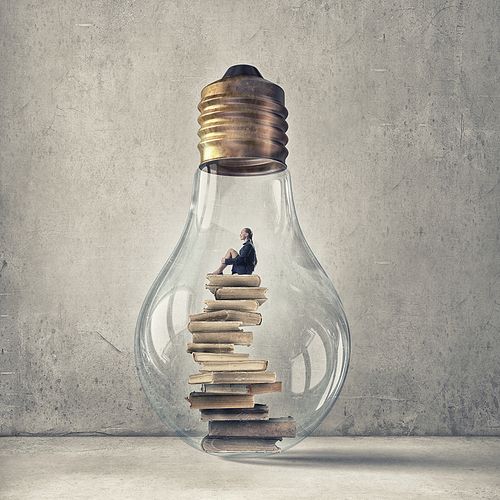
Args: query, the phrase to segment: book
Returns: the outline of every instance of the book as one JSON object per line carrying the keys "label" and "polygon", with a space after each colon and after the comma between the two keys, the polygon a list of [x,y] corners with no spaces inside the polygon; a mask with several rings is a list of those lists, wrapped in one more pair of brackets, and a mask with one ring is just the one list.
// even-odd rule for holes
{"label": "book", "polygon": [[296,421],[291,417],[285,418],[269,418],[268,420],[254,421],[213,421],[209,422],[209,436],[216,437],[242,437],[265,438],[292,438],[296,437]]}
{"label": "book", "polygon": [[225,353],[229,353],[234,352],[234,344],[230,343],[187,343],[187,351],[185,351],[189,353],[196,352],[204,352]]}
{"label": "book", "polygon": [[202,363],[201,371],[206,372],[258,372],[267,370],[268,364],[268,360],[240,360],[238,361],[207,361]]}
{"label": "book", "polygon": [[260,304],[257,300],[205,300],[206,307],[204,309],[205,312],[208,312],[218,310],[225,310],[223,309],[232,310],[248,311],[252,312],[257,311]]}
{"label": "book", "polygon": [[197,321],[225,321],[229,319],[228,317],[229,315],[226,310],[217,310],[213,311],[207,312],[191,315],[188,316],[192,322]]}
{"label": "book", "polygon": [[201,392],[217,394],[250,394],[254,395],[261,394],[282,392],[282,382],[275,382],[273,383],[245,384],[203,384],[201,387]]}
{"label": "book", "polygon": [[255,403],[253,407],[247,408],[219,409],[200,409],[200,421],[238,420],[265,420],[269,419],[269,407],[265,404]]}
{"label": "book", "polygon": [[193,352],[193,358],[196,363],[200,363],[208,361],[225,361],[246,360],[250,358],[250,353],[233,353],[235,352],[227,353],[220,353],[198,352]]}
{"label": "book", "polygon": [[189,384],[236,384],[241,383],[245,384],[260,383],[272,383],[276,381],[276,374],[273,372],[204,372],[199,374],[189,375]]}
{"label": "book", "polygon": [[196,321],[188,323],[188,329],[191,333],[200,332],[207,332],[230,331],[239,331],[239,326],[241,326],[241,321]]}
{"label": "book", "polygon": [[225,294],[230,296],[226,297],[218,296],[217,295],[218,290],[223,290],[227,288],[221,287],[210,287],[209,285],[205,285],[205,288],[209,290],[215,297],[217,299],[213,302],[224,300],[225,301],[244,301],[248,300],[257,301],[259,305],[261,305],[268,300],[267,297],[263,296],[262,292],[254,292],[250,294],[258,296],[247,297],[245,293],[243,292],[240,293],[241,297],[233,296],[230,294]]}
{"label": "book", "polygon": [[231,453],[249,453],[253,452],[260,453],[278,453],[282,450],[275,445],[278,439],[270,438],[256,438],[238,437],[234,438],[205,436],[202,441],[201,445],[203,450],[209,453],[222,453],[226,452]]}
{"label": "book", "polygon": [[223,288],[219,288],[215,291],[215,295],[216,299],[230,300],[235,299],[253,299],[266,298],[265,295],[267,288],[263,287],[227,287]]}
{"label": "book", "polygon": [[230,310],[226,310],[227,316],[227,321],[241,321],[242,326],[249,326],[260,325],[262,321],[262,314],[255,312],[251,312]]}
{"label": "book", "polygon": [[207,312],[189,316],[192,323],[193,322],[201,322],[205,321],[216,322],[222,321],[223,322],[241,322],[241,326],[258,325],[262,323],[262,316],[260,313],[243,311],[229,310],[220,310],[216,311]]}
{"label": "book", "polygon": [[245,345],[250,346],[253,342],[253,332],[245,332],[240,330],[240,331],[212,332],[205,332],[193,333],[193,343],[226,343],[238,345]]}
{"label": "book", "polygon": [[198,392],[191,392],[189,397],[185,398],[190,404],[190,409],[218,409],[235,408],[254,407],[254,395],[217,395]]}
{"label": "book", "polygon": [[209,281],[209,286],[215,286],[222,287],[220,286],[241,287],[239,286],[248,287],[259,287],[261,283],[261,278],[257,275],[239,275],[236,274],[232,275],[207,275],[206,277]]}

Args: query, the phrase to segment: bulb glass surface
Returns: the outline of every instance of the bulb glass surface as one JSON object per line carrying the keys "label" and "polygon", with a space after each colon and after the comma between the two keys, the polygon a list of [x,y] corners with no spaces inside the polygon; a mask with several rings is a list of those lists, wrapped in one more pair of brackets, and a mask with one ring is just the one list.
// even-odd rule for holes
{"label": "bulb glass surface", "polygon": [[[201,440],[207,433],[207,422],[200,422],[200,411],[192,409],[185,399],[198,386],[188,385],[189,375],[197,373],[200,367],[186,351],[186,344],[192,341],[192,335],[188,330],[189,315],[202,313],[205,300],[213,300],[213,295],[205,287],[207,273],[216,269],[228,248],[240,249],[239,233],[244,226],[253,229],[258,263],[254,273],[261,277],[261,286],[268,288],[266,302],[260,306],[262,325],[243,328],[253,332],[254,343],[249,347],[235,346],[235,352],[249,352],[252,359],[269,360],[269,371],[276,372],[276,381],[282,381],[282,392],[255,396],[256,403],[267,403],[271,417],[292,417],[296,420],[297,434],[295,438],[285,438],[277,445],[284,451],[295,445],[312,432],[326,416],[338,397],[346,376],[350,353],[349,329],[342,305],[336,291],[306,242],[296,216],[288,170],[260,175],[240,176],[219,175],[196,169],[192,200],[184,231],[176,247],[154,283],[145,300],[137,323],[135,347],[137,369],[145,392],[152,406],[165,424],[189,445],[201,450]],[[230,266],[224,272],[230,273]]]}

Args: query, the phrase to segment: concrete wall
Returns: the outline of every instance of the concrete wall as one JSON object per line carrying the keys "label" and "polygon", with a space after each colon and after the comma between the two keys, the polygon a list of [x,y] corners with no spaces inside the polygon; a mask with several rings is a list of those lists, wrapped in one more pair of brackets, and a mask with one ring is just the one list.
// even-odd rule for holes
{"label": "concrete wall", "polygon": [[500,365],[499,136],[500,3],[496,0],[232,1],[123,1],[1,0],[0,5],[1,70],[0,391],[0,435],[69,433],[168,434],[142,393],[132,357],[135,322],[145,294],[180,236],[189,206],[193,174],[198,163],[196,109],[202,87],[221,77],[229,65],[248,62],[285,89],[289,113],[289,167],[293,177],[297,210],[305,236],[340,293],[351,325],[353,353],[346,385],[334,409],[315,433],[319,435],[453,434],[500,435],[499,404]]}

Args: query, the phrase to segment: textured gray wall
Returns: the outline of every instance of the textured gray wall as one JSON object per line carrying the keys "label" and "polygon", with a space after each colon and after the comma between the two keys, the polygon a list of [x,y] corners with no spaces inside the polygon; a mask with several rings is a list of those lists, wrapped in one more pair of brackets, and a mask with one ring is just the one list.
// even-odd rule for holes
{"label": "textured gray wall", "polygon": [[441,434],[500,435],[499,402],[500,369],[499,136],[500,3],[496,0],[235,1],[126,1],[1,0],[1,70],[0,435],[88,433],[137,434],[169,434],[144,398],[134,366],[133,339],[136,318],[146,293],[180,236],[189,205],[193,175],[198,163],[196,108],[202,87],[221,77],[228,67],[241,62],[256,65],[265,77],[284,87],[289,111],[289,162],[298,214],[305,236],[339,292],[350,321],[353,345],[351,368],[341,397],[316,434]]}

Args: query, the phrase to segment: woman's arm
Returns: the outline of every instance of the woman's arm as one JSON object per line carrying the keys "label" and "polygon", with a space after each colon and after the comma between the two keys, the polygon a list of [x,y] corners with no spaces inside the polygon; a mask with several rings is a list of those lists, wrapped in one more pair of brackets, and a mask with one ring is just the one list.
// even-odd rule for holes
{"label": "woman's arm", "polygon": [[245,244],[240,251],[239,255],[234,258],[225,259],[225,264],[228,265],[234,265],[234,264],[238,265],[244,263],[249,263],[254,264],[250,261],[253,257],[254,252],[251,244]]}

